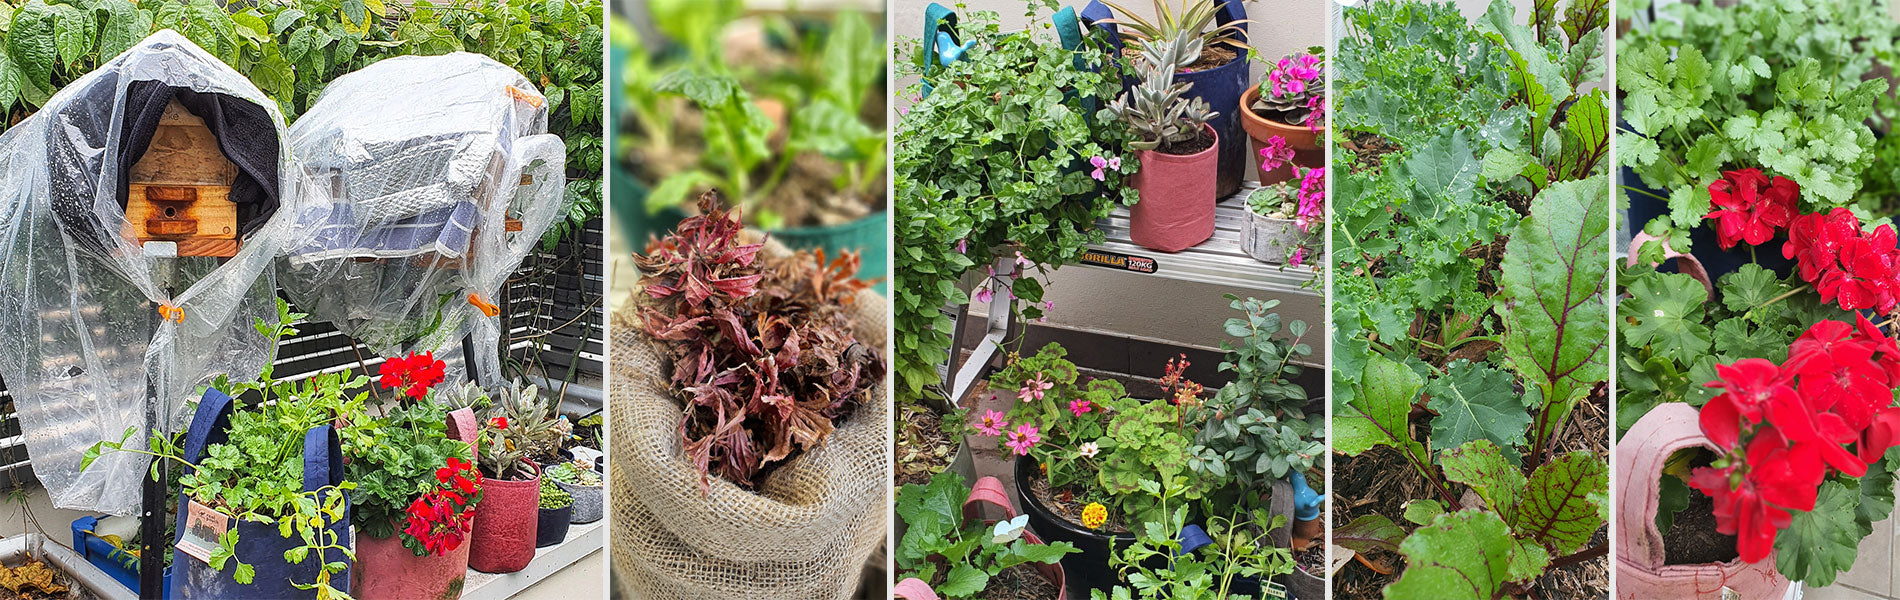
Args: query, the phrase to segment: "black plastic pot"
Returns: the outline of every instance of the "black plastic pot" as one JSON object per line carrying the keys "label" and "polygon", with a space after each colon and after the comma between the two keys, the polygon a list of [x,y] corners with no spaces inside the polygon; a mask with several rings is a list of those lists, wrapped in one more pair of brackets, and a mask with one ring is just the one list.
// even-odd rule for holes
{"label": "black plastic pot", "polygon": [[536,541],[536,548],[552,546],[561,543],[565,538],[569,528],[572,512],[572,505],[554,509],[540,508],[538,514]]}
{"label": "black plastic pot", "polygon": [[1321,577],[1310,574],[1301,569],[1296,565],[1294,573],[1282,575],[1277,578],[1288,590],[1290,597],[1299,600],[1320,600],[1326,598],[1326,581]]}
{"label": "black plastic pot", "polygon": [[1014,466],[1014,481],[1019,504],[1028,516],[1028,527],[1047,543],[1070,542],[1081,552],[1065,555],[1061,560],[1068,581],[1068,587],[1079,594],[1072,593],[1071,597],[1089,597],[1088,590],[1110,591],[1121,580],[1109,562],[1112,548],[1125,547],[1137,541],[1133,534],[1106,534],[1091,530],[1069,521],[1054,513],[1030,492],[1032,476],[1038,475],[1038,466],[1035,460],[1027,456],[1019,456]]}

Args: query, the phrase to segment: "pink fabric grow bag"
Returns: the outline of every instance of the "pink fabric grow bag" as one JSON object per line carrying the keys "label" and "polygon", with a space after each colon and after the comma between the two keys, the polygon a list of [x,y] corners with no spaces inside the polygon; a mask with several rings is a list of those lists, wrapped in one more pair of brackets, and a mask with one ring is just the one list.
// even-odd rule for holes
{"label": "pink fabric grow bag", "polygon": [[1192,155],[1172,155],[1154,151],[1139,151],[1140,171],[1129,178],[1141,198],[1131,209],[1130,235],[1133,242],[1143,247],[1166,252],[1176,252],[1194,246],[1211,237],[1215,229],[1215,213],[1219,139],[1209,127],[1209,134],[1216,137],[1215,143],[1207,149]]}
{"label": "pink fabric grow bag", "polygon": [[1732,562],[1666,566],[1663,542],[1654,520],[1659,508],[1660,479],[1666,459],[1675,451],[1700,446],[1715,448],[1700,431],[1697,409],[1682,403],[1667,403],[1653,408],[1625,435],[1615,448],[1617,512],[1616,587],[1619,600],[1720,600],[1724,587],[1732,589],[1745,599],[1773,599],[1782,597],[1791,583],[1777,572],[1773,555],[1758,563]]}
{"label": "pink fabric grow bag", "polygon": [[[419,557],[401,543],[401,535],[397,534],[384,539],[359,534],[356,545],[356,561],[351,573],[352,577],[351,590],[357,597],[371,599],[411,600],[460,598],[464,586],[473,538],[468,538],[454,550],[440,556],[431,555]],[[448,437],[472,444],[477,428],[472,409],[462,408],[448,414]],[[405,524],[398,522],[396,528],[401,529]]]}
{"label": "pink fabric grow bag", "polygon": [[[963,515],[966,522],[983,518],[984,505],[988,505],[1000,512],[1002,520],[1016,517],[1016,512],[1010,501],[1010,497],[998,479],[987,476],[978,480],[972,488],[970,494],[962,506]],[[941,600],[926,582],[914,578],[906,578],[892,589],[893,597],[905,600]],[[1067,600],[1066,577],[1060,563],[1031,565],[1033,569],[1057,588],[1058,592],[1057,600]],[[1031,544],[1043,544],[1042,540],[1033,533],[1024,531],[1024,539]],[[993,525],[998,521],[994,519],[983,519],[985,525]]]}
{"label": "pink fabric grow bag", "polygon": [[469,568],[488,573],[511,573],[524,569],[535,556],[539,508],[540,466],[524,459],[536,475],[528,481],[506,481],[495,478],[484,478],[483,501],[478,505],[469,542],[470,548]]}

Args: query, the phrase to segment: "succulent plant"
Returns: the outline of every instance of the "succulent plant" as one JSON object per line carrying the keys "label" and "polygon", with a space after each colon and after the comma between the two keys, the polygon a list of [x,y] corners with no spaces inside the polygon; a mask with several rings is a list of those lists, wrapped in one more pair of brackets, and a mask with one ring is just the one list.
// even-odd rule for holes
{"label": "succulent plant", "polygon": [[560,444],[572,435],[571,423],[556,413],[553,399],[540,399],[537,387],[523,384],[518,380],[490,395],[492,406],[483,413],[483,432],[478,444],[478,462],[487,476],[509,479],[521,473],[521,459],[552,456],[559,450]]}
{"label": "succulent plant", "polygon": [[489,394],[477,384],[471,381],[464,381],[458,385],[450,386],[438,386],[431,391],[433,401],[451,411],[463,408],[471,408],[479,412],[489,407]]}
{"label": "succulent plant", "polygon": [[1303,52],[1291,54],[1279,60],[1258,85],[1257,98],[1250,107],[1264,117],[1290,124],[1306,124],[1317,108],[1324,102],[1325,91],[1323,47],[1312,47]]}
{"label": "succulent plant", "polygon": [[1152,22],[1114,2],[1105,2],[1117,16],[1098,23],[1117,25],[1121,37],[1134,42],[1144,49],[1155,44],[1157,40],[1169,40],[1184,37],[1194,37],[1199,44],[1183,67],[1193,63],[1206,45],[1226,45],[1243,51],[1250,49],[1240,38],[1250,20],[1240,19],[1215,26],[1221,6],[1213,0],[1186,0],[1179,9],[1171,7],[1166,0],[1153,0],[1154,14],[1158,17]]}
{"label": "succulent plant", "polygon": [[1138,139],[1129,143],[1129,147],[1140,150],[1150,150],[1194,139],[1208,122],[1219,115],[1202,99],[1185,97],[1193,84],[1186,82],[1175,83],[1174,74],[1197,59],[1203,46],[1201,36],[1184,33],[1171,38],[1143,46],[1136,68],[1142,81],[1111,103],[1109,108],[1129,126]]}
{"label": "succulent plant", "polygon": [[540,485],[539,507],[543,509],[559,509],[573,505],[573,497],[550,480],[544,478]]}

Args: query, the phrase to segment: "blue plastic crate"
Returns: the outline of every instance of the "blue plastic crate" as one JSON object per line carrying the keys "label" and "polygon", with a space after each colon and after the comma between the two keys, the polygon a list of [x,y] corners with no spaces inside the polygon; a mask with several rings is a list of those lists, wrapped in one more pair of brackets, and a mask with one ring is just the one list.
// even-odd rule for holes
{"label": "blue plastic crate", "polygon": [[[73,548],[87,560],[136,594],[140,591],[138,560],[135,556],[120,549],[103,539],[90,533],[97,527],[99,517],[85,516],[72,521]],[[169,597],[171,569],[167,568],[164,573],[163,597]]]}

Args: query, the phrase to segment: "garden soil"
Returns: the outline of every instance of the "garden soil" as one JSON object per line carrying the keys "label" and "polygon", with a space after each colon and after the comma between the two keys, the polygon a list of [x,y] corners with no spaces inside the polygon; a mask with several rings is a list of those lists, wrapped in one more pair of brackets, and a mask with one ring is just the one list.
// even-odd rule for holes
{"label": "garden soil", "polygon": [[[890,415],[887,402],[869,401],[840,425],[822,448],[795,457],[770,473],[754,492],[714,476],[709,494],[701,493],[700,474],[684,455],[678,427],[684,408],[670,393],[661,351],[642,334],[634,316],[624,309],[615,315],[610,399],[611,485],[614,535],[612,565],[619,593],[644,600],[685,600],[703,598],[744,598],[748,600],[816,600],[849,598],[856,592],[865,560],[886,540]],[[857,340],[879,349],[885,346],[888,304],[884,298],[868,290],[855,297]],[[873,388],[870,398],[885,398],[889,383]],[[766,252],[783,253],[783,247],[773,242]]]}
{"label": "garden soil", "polygon": [[1059,589],[1033,569],[1033,563],[1025,563],[1008,568],[994,576],[978,600],[1053,600],[1058,597]]}

